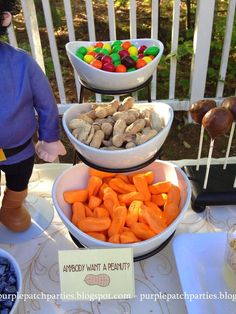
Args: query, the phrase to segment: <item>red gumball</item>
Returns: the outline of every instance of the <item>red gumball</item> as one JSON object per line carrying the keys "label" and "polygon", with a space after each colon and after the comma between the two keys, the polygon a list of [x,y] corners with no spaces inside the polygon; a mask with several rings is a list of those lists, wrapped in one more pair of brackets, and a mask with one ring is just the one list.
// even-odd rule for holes
{"label": "red gumball", "polygon": [[104,55],[105,54],[99,53],[98,52],[95,56],[95,59],[100,60],[101,60]]}
{"label": "red gumball", "polygon": [[110,72],[114,72],[115,71],[115,67],[113,63],[105,63],[104,65],[103,63],[102,70]]}
{"label": "red gumball", "polygon": [[111,57],[107,55],[104,55],[101,59],[102,63],[104,64],[108,63],[112,63],[113,61]]}
{"label": "red gumball", "polygon": [[144,56],[145,55],[141,53],[139,54],[138,55],[138,59],[142,59]]}
{"label": "red gumball", "polygon": [[148,46],[143,45],[139,47],[138,52],[140,54],[142,54],[147,47]]}
{"label": "red gumball", "polygon": [[122,50],[117,53],[121,56],[120,57],[122,58],[126,56],[129,56],[129,52],[126,50]]}

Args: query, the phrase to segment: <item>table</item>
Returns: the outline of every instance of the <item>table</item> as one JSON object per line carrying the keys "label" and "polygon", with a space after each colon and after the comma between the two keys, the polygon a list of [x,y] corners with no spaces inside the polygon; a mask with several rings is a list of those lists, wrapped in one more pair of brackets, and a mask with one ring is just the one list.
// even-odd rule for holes
{"label": "table", "polygon": [[[152,300],[146,300],[140,301],[141,294],[176,293],[182,293],[182,291],[176,267],[171,242],[159,253],[148,259],[135,263],[135,278],[136,298],[131,300],[110,300],[98,302],[71,301],[67,302],[56,298],[56,294],[60,294],[60,285],[58,269],[58,250],[76,249],[75,245],[72,241],[67,231],[56,212],[52,223],[39,237],[20,244],[1,244],[0,238],[0,247],[8,251],[15,256],[20,265],[23,275],[23,293],[32,297],[32,294],[42,294],[51,296],[51,300],[33,298],[24,302],[20,301],[18,312],[20,314],[43,313],[51,314],[58,313],[75,314],[79,313],[84,314],[92,313],[97,314],[132,314],[158,313],[167,314],[185,314],[187,312],[184,300],[172,300],[168,301],[161,299],[156,301]],[[190,207],[185,215],[183,220],[178,227],[176,234],[184,233],[207,232],[212,232],[226,230],[229,224],[233,220],[236,224],[236,206],[216,206],[214,207],[208,207],[202,214],[196,214]],[[35,165],[33,174],[29,186],[29,193],[31,197],[43,197],[52,203],[51,196],[51,188],[56,177],[63,171],[70,167],[70,164],[43,164],[39,165]],[[180,166],[188,164],[194,164],[195,160],[183,160],[174,162]],[[236,163],[236,157],[229,158],[229,162]],[[206,163],[206,159],[202,159],[200,163]],[[222,162],[222,159],[212,161],[214,162]]]}

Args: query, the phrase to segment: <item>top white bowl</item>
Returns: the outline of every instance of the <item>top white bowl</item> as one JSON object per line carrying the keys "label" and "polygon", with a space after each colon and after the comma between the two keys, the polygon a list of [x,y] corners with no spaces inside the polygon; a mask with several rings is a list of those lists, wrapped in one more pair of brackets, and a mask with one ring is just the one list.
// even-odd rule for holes
{"label": "top white bowl", "polygon": [[[0,257],[4,257],[5,258],[12,264],[15,271],[16,278],[17,282],[17,295],[21,294],[22,292],[22,275],[21,270],[19,265],[15,259],[11,254],[4,250],[0,248]],[[17,298],[14,303],[14,304],[9,313],[9,314],[13,314],[18,313],[17,309],[20,299],[21,298]]]}
{"label": "top white bowl", "polygon": [[[132,72],[119,73],[111,72],[104,71],[96,68],[88,64],[76,56],[75,53],[78,48],[82,46],[90,46],[95,44],[95,42],[87,41],[73,41],[66,44],[66,49],[69,59],[71,63],[78,75],[84,82],[89,84],[92,87],[96,89],[116,91],[129,89],[137,87],[143,84],[152,75],[156,68],[160,60],[163,53],[164,48],[163,44],[159,40],[151,39],[128,39],[131,43],[138,47],[145,45],[148,47],[153,45],[159,47],[159,52],[157,56],[149,63],[144,67]],[[104,41],[104,43],[111,43],[114,41]]]}

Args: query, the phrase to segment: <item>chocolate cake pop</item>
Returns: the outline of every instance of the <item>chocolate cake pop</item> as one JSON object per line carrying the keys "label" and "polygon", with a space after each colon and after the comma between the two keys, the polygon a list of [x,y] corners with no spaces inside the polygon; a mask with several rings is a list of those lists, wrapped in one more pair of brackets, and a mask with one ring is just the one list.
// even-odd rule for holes
{"label": "chocolate cake pop", "polygon": [[218,107],[212,109],[205,114],[202,120],[202,124],[207,131],[211,137],[210,147],[207,162],[205,177],[203,187],[203,189],[206,189],[207,185],[210,167],[212,154],[214,145],[214,141],[216,137],[224,134],[227,133],[230,128],[233,121],[233,116],[231,112],[227,109],[223,107]]}
{"label": "chocolate cake pop", "polygon": [[207,131],[211,137],[213,139],[214,139],[218,136],[222,135],[228,132],[230,128],[233,121],[233,116],[230,110],[227,109],[223,107],[218,107],[210,110],[205,114],[202,120],[202,124]]}
{"label": "chocolate cake pop", "polygon": [[[190,109],[190,114],[193,120],[197,123],[201,124],[202,122],[202,120],[205,114],[211,109],[215,107],[216,107],[216,102],[213,100],[206,99],[204,100],[200,100],[196,102],[193,104],[192,105]],[[199,141],[198,154],[196,166],[196,171],[198,171],[199,170],[200,160],[201,155],[202,147],[204,132],[204,127],[201,125],[200,137]]]}
{"label": "chocolate cake pop", "polygon": [[216,102],[213,100],[206,99],[204,100],[200,100],[191,105],[190,109],[190,113],[192,118],[196,123],[201,124],[204,116],[209,110],[215,107],[216,107]]}
{"label": "chocolate cake pop", "polygon": [[225,108],[226,108],[231,111],[231,112],[233,116],[235,122],[236,120],[236,96],[231,96],[233,97],[229,97],[224,100],[221,106]]}
{"label": "chocolate cake pop", "polygon": [[233,97],[229,97],[224,100],[221,106],[225,108],[226,108],[231,111],[232,115],[233,115],[234,121],[232,124],[232,125],[228,142],[225,158],[225,160],[224,164],[223,169],[226,169],[226,167],[228,160],[230,150],[232,142],[235,127],[236,119],[236,96],[231,96]]}

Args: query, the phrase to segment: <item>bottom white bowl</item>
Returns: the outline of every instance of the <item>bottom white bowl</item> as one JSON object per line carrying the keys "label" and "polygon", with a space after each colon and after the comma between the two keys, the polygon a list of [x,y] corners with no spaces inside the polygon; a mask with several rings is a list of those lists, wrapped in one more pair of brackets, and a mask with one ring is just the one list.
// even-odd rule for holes
{"label": "bottom white bowl", "polygon": [[147,240],[131,244],[115,244],[98,240],[86,234],[78,229],[71,221],[71,206],[63,200],[63,192],[66,191],[76,189],[84,189],[87,185],[89,175],[88,173],[89,167],[83,164],[79,164],[68,169],[59,176],[54,183],[52,193],[53,202],[60,217],[70,233],[81,243],[85,246],[89,248],[101,247],[105,248],[110,247],[114,248],[119,247],[133,247],[134,257],[139,257],[154,250],[169,238],[176,229],[189,205],[191,197],[191,188],[189,180],[181,169],[177,166],[168,162],[158,160],[137,172],[144,172],[150,170],[154,171],[155,178],[155,182],[163,181],[167,180],[170,181],[174,184],[179,186],[181,192],[180,213],[176,219],[161,233]]}

